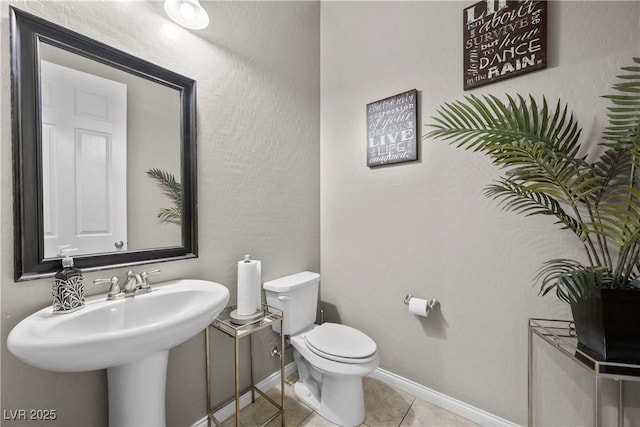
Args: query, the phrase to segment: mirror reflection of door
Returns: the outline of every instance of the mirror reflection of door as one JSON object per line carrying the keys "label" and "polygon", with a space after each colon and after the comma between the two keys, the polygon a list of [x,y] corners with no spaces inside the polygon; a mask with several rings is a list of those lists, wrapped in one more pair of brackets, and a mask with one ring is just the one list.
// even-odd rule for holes
{"label": "mirror reflection of door", "polygon": [[41,93],[42,111],[43,199],[45,258],[58,257],[61,245],[76,249],[71,255],[113,252],[127,249],[127,193],[121,189],[126,188],[127,152],[127,85],[42,60],[41,65]]}

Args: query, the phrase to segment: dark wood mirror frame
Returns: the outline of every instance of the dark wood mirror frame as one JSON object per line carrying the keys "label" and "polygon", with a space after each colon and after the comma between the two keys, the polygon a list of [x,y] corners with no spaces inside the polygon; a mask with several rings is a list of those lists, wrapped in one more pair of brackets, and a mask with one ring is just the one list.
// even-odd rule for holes
{"label": "dark wood mirror frame", "polygon": [[52,276],[61,266],[59,259],[44,259],[43,195],[42,174],[40,91],[38,55],[38,42],[43,41],[52,45],[180,91],[181,104],[181,143],[183,200],[182,233],[182,246],[155,248],[74,257],[75,265],[82,270],[89,271],[121,266],[159,262],[197,257],[196,143],[196,85],[195,81],[128,54],[10,6],[13,156],[14,174],[14,239],[15,281],[21,281]]}

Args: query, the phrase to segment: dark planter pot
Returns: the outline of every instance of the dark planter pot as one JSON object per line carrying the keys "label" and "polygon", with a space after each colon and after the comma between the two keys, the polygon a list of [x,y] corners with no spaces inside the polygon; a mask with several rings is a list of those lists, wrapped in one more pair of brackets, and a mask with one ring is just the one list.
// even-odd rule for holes
{"label": "dark planter pot", "polygon": [[610,362],[621,362],[640,363],[640,290],[628,289],[601,289],[600,292],[571,305],[578,341],[587,353],[591,353],[597,358]]}

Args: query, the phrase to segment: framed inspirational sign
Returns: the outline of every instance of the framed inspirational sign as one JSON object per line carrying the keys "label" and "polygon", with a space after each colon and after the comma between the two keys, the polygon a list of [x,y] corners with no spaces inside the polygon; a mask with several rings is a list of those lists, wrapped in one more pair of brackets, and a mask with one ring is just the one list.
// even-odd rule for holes
{"label": "framed inspirational sign", "polygon": [[520,75],[547,67],[547,23],[547,2],[531,0],[510,1],[504,0],[484,0],[463,10],[464,91],[480,86]]}
{"label": "framed inspirational sign", "polygon": [[390,164],[417,160],[417,89],[413,89],[366,105],[367,139],[367,166],[372,167]]}

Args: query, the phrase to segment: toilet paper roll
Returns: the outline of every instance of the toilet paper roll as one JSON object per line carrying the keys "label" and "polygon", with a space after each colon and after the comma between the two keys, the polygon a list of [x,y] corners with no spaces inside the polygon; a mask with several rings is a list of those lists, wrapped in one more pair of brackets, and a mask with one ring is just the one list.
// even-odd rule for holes
{"label": "toilet paper roll", "polygon": [[245,316],[255,314],[260,303],[261,285],[261,265],[260,261],[253,260],[245,258],[245,260],[238,262],[237,298],[237,314]]}
{"label": "toilet paper roll", "polygon": [[258,275],[257,296],[257,310],[261,310],[262,308],[262,290],[261,269],[261,261],[256,259]]}
{"label": "toilet paper roll", "polygon": [[425,299],[418,298],[412,297],[409,301],[409,311],[413,314],[418,316],[427,317],[429,310],[429,301]]}

